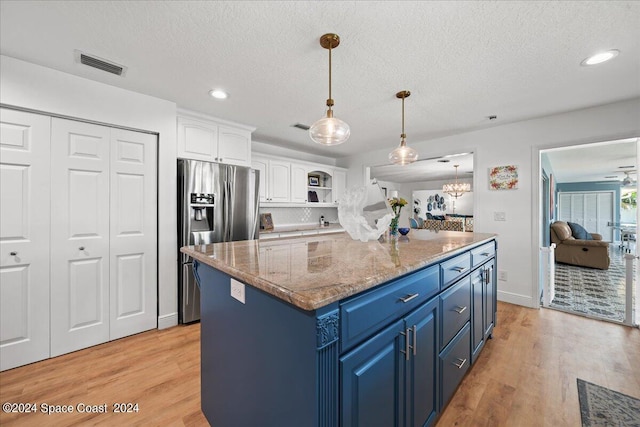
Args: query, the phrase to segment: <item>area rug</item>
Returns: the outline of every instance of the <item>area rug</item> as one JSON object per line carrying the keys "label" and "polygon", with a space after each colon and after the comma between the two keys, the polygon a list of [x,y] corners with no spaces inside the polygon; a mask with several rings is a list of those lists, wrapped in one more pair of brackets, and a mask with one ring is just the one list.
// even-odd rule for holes
{"label": "area rug", "polygon": [[611,263],[608,270],[601,270],[564,264],[556,263],[555,268],[555,297],[551,302],[550,307],[588,316],[602,318],[618,322],[624,321],[625,299],[625,263],[622,250],[610,246],[610,255]]}
{"label": "area rug", "polygon": [[640,426],[640,400],[595,384],[577,378],[577,383],[582,424],[583,427],[591,427],[608,426],[623,427]]}

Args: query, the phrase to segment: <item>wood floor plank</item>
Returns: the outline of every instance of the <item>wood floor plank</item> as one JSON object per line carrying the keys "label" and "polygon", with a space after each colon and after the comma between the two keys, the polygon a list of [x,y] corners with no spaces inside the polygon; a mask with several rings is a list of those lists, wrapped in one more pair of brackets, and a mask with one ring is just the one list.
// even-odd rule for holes
{"label": "wood floor plank", "polygon": [[[640,398],[640,330],[551,310],[535,310],[499,302],[497,327],[484,349],[439,419],[437,426],[579,426],[580,422],[576,377]],[[140,412],[115,414],[111,410],[105,414],[14,414],[0,413],[0,426],[161,426],[192,427],[209,426],[200,409],[200,324],[195,324],[158,331],[151,331],[0,373],[0,401],[5,402],[32,402],[65,405],[138,402]]]}

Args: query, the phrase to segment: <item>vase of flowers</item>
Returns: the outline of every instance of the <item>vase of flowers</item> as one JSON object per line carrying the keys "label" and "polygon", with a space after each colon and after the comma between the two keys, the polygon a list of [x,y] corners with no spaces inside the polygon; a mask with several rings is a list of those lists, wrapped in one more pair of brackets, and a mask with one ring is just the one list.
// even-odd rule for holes
{"label": "vase of flowers", "polygon": [[388,199],[389,205],[390,205],[395,216],[392,220],[390,226],[390,233],[392,237],[397,237],[398,233],[398,224],[402,207],[406,205],[407,201],[403,198],[397,197],[393,197],[395,198]]}

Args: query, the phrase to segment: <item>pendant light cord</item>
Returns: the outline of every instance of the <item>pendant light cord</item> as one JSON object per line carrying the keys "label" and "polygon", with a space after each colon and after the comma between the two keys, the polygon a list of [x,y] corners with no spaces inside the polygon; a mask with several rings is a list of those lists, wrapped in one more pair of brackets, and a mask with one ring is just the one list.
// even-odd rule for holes
{"label": "pendant light cord", "polygon": [[332,48],[330,43],[328,50],[329,50],[329,97],[327,100],[327,105],[329,108],[329,110],[331,110],[333,105],[333,101],[331,96],[332,90]]}

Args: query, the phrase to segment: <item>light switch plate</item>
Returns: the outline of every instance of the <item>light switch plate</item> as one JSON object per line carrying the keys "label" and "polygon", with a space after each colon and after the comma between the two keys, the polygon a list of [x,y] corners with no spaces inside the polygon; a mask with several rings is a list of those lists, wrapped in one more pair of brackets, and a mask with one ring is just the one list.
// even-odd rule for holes
{"label": "light switch plate", "polygon": [[233,298],[239,301],[244,304],[245,304],[245,285],[242,283],[232,278],[230,280],[230,293]]}
{"label": "light switch plate", "polygon": [[507,271],[502,270],[498,270],[498,280],[501,281],[507,281]]}
{"label": "light switch plate", "polygon": [[494,221],[506,221],[506,213],[504,212],[494,212]]}

